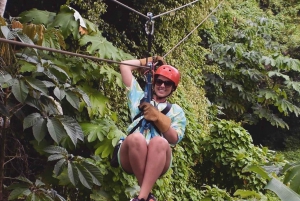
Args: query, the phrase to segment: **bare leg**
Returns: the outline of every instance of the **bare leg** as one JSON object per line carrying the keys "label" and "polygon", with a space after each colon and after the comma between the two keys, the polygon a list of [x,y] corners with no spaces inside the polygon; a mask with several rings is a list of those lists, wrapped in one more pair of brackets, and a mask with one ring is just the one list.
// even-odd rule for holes
{"label": "bare leg", "polygon": [[122,167],[126,172],[130,173],[134,173],[137,179],[140,186],[143,182],[145,168],[147,155],[147,144],[145,139],[143,135],[139,133],[134,133],[126,137],[126,138],[122,144],[120,152],[120,160]]}
{"label": "bare leg", "polygon": [[122,167],[125,171],[129,173],[133,173],[136,177],[141,188],[139,195],[139,199],[143,198],[146,200],[153,186],[158,178],[168,170],[170,164],[171,158],[171,149],[169,144],[167,140],[163,138],[158,136],[151,139],[148,146],[144,137],[144,136],[139,133],[133,133],[126,138],[122,144],[120,152],[120,159]]}
{"label": "bare leg", "polygon": [[146,200],[147,197],[153,186],[159,177],[167,171],[169,167],[171,158],[171,149],[169,144],[167,140],[161,137],[157,136],[157,137],[152,138],[148,146],[147,158],[146,163],[144,175],[139,196],[139,199],[143,198]]}

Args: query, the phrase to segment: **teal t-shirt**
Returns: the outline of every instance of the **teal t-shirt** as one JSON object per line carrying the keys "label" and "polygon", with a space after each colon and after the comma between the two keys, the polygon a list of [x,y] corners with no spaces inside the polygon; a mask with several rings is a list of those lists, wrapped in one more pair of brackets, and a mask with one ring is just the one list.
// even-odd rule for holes
{"label": "teal t-shirt", "polygon": [[[172,106],[170,110],[166,115],[167,116],[171,119],[171,127],[176,130],[176,131],[178,135],[178,139],[177,143],[181,141],[184,136],[185,129],[186,125],[186,118],[184,112],[180,106],[176,104],[172,104]],[[130,109],[131,120],[133,120],[136,115],[140,113],[140,111],[138,107],[140,105],[140,101],[144,96],[144,92],[134,77],[133,77],[131,85],[127,92],[129,111]],[[162,111],[167,105],[167,103],[158,103],[153,100],[152,99],[151,104],[158,108],[159,111]],[[143,115],[132,122],[127,129],[128,134],[135,126],[136,126],[143,117]],[[145,137],[147,142],[149,142],[151,138],[151,134],[149,128],[142,133]],[[160,132],[159,134],[154,128],[154,136],[160,136]],[[138,127],[134,132],[138,132],[140,131],[140,127]]]}

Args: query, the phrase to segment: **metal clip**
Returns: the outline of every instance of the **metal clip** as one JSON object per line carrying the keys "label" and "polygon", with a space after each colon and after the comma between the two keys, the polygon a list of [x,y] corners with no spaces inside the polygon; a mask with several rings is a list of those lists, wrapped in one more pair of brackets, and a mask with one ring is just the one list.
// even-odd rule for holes
{"label": "metal clip", "polygon": [[[150,11],[149,13],[148,11],[147,16],[149,19],[146,23],[145,26],[145,30],[147,35],[151,34],[152,36],[154,32],[154,21],[152,19],[153,15]],[[151,28],[151,32],[150,30],[149,28]]]}

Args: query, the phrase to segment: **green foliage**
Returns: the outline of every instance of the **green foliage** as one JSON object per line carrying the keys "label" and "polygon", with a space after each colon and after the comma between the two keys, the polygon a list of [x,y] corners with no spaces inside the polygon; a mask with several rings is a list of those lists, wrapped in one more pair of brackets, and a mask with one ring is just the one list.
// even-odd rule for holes
{"label": "green foliage", "polygon": [[118,129],[114,123],[114,122],[107,119],[98,119],[92,121],[88,123],[82,123],[80,124],[87,139],[89,143],[96,142],[95,147],[95,155],[101,155],[102,158],[106,158],[110,155],[112,154],[114,146],[117,144],[121,137],[125,137],[125,134]]}
{"label": "green foliage", "polygon": [[[209,62],[217,63],[221,69],[219,74],[207,72],[206,76],[208,97],[211,101],[224,107],[227,118],[242,121],[246,124],[256,124],[258,120],[263,118],[270,122],[274,126],[285,128],[290,128],[287,124],[280,116],[293,113],[297,116],[299,113],[299,109],[293,100],[293,97],[288,95],[297,92],[296,86],[292,87],[290,81],[295,78],[286,73],[290,71],[299,72],[300,64],[298,60],[280,54],[279,50],[277,50],[277,42],[271,40],[273,27],[281,29],[276,22],[264,16],[263,15],[258,18],[251,18],[250,15],[248,21],[237,24],[235,29],[225,28],[232,33],[230,37],[225,40],[221,43],[211,38],[210,40],[212,53],[208,55]],[[217,30],[224,28],[222,24],[216,24]],[[252,34],[253,31],[258,34]],[[258,45],[261,49],[258,51]],[[251,119],[247,118],[251,115]]]}
{"label": "green foliage", "polygon": [[[188,33],[196,27],[219,2],[213,1],[198,2],[194,5],[155,19],[155,39],[150,53],[162,55],[168,52],[166,60],[180,70],[183,79],[170,101],[180,105],[186,113],[188,124],[183,141],[173,149],[173,167],[154,187],[153,192],[159,199],[170,200],[235,200],[230,193],[242,198],[266,200],[261,192],[265,179],[243,170],[248,164],[280,163],[283,159],[266,149],[255,147],[249,134],[241,125],[230,121],[218,121],[217,115],[249,124],[254,124],[265,118],[274,125],[285,128],[289,126],[281,116],[294,114],[298,116],[299,110],[291,95],[298,94],[297,74],[299,70],[299,61],[286,55],[287,46],[293,42],[286,40],[297,28],[286,29],[270,12],[260,10],[257,1],[227,1],[181,45],[169,52]],[[9,103],[15,107],[0,105],[1,114],[8,116],[14,114],[24,120],[20,124],[27,128],[22,132],[18,131],[13,134],[25,144],[26,152],[43,154],[36,159],[43,160],[45,147],[50,145],[61,146],[56,152],[51,154],[43,167],[37,166],[36,176],[42,175],[47,178],[47,185],[51,186],[70,200],[126,200],[138,191],[135,179],[121,170],[109,167],[108,159],[114,145],[129,122],[128,113],[120,76],[115,65],[62,55],[45,51],[31,50],[23,50],[18,56],[18,65],[6,69],[0,78],[3,89],[12,89]],[[51,12],[34,10],[24,12],[20,15],[23,26],[28,23],[27,29],[7,30],[5,36],[18,39],[27,43],[34,43],[48,47],[82,53],[108,59],[119,60],[134,58],[122,51],[131,52],[138,56],[144,55],[148,44],[143,29],[146,19],[139,18],[128,10],[124,11],[114,2],[71,0],[66,3],[80,9],[84,17],[90,20],[83,19],[85,27],[78,12],[64,5],[57,14]],[[162,2],[156,1],[146,2],[132,1],[127,4],[143,13],[153,10],[155,15],[191,2],[186,0]],[[91,166],[86,167],[82,165],[88,163],[98,167],[96,178],[101,174],[103,178],[97,179],[103,186],[95,188]],[[280,3],[271,1],[273,10],[289,12]],[[35,150],[29,149],[28,142],[33,140]],[[27,104],[21,109],[24,114],[19,115],[20,103]],[[277,48],[282,44],[286,44],[281,53]],[[295,16],[295,7],[289,11]],[[101,160],[97,157],[90,157],[94,154],[101,156]],[[203,87],[204,83],[207,94],[208,101]],[[212,123],[211,136],[209,126]],[[109,13],[104,15],[106,8]]]}
{"label": "green foliage", "polygon": [[217,183],[219,187],[226,188],[230,193],[240,189],[254,190],[256,192],[261,190],[265,184],[265,178],[258,177],[257,175],[242,171],[246,166],[258,164],[267,164],[273,162],[277,163],[283,160],[278,155],[274,155],[266,148],[260,148],[253,146],[250,134],[237,123],[230,121],[220,120],[222,121],[214,122],[211,128],[211,134],[203,139],[202,146],[203,148],[201,152],[201,160],[195,168],[197,179],[202,181],[209,185],[215,184]]}
{"label": "green foliage", "polygon": [[53,189],[48,187],[47,186],[47,185],[40,180],[38,179],[34,182],[32,182],[26,178],[24,177],[15,178],[21,182],[22,183],[15,183],[9,186],[7,189],[12,190],[8,198],[8,200],[17,200],[26,198],[26,200],[39,200],[56,201],[56,200],[60,201],[64,201],[66,200]]}
{"label": "green foliage", "polygon": [[287,185],[290,188],[300,195],[300,187],[299,189],[300,183],[299,185],[300,179],[300,162],[295,162],[297,163],[288,164],[284,167],[283,171],[284,177],[283,183]]}
{"label": "green foliage", "polygon": [[[113,66],[101,65],[95,62],[45,51],[25,49],[16,54],[19,61],[6,70],[2,69],[1,84],[3,96],[8,98],[1,103],[2,113],[11,119],[15,115],[20,117],[20,121],[14,119],[12,123],[22,128],[23,132],[18,131],[11,136],[18,138],[22,141],[32,141],[36,150],[32,150],[25,142],[24,151],[41,153],[35,158],[42,161],[46,152],[51,154],[48,158],[49,163],[43,163],[38,169],[35,176],[40,176],[45,184],[39,186],[35,192],[33,187],[24,190],[16,185],[11,195],[11,200],[19,197],[36,200],[66,200],[61,196],[55,193],[51,198],[47,190],[50,185],[55,187],[71,200],[84,199],[90,195],[95,187],[103,185],[103,174],[107,174],[107,166],[102,165],[103,161],[96,157],[90,158],[94,153],[99,154],[106,159],[111,153],[116,140],[123,134],[112,122],[117,121],[117,116],[112,110],[112,104],[108,103],[113,94],[122,87],[119,74],[115,71]],[[26,26],[26,32],[32,35],[33,41],[23,33],[22,26],[17,30],[1,29],[6,31],[6,36],[19,38],[23,42],[31,44],[37,43],[36,37],[41,37],[41,45],[58,49],[68,48],[65,41],[70,40],[76,45],[71,48],[82,47],[82,52],[88,49],[82,41],[89,43],[88,37],[83,40],[79,29],[81,21],[77,21],[78,13],[71,8],[63,5],[57,15],[49,12],[34,10],[22,13],[21,18],[24,23],[32,22],[43,23],[45,28],[38,32],[32,30],[41,25]],[[87,29],[92,35],[97,32],[97,38],[109,45],[109,49],[101,49],[107,59],[114,59],[117,54],[117,59],[122,60],[131,57],[110,44],[100,35],[98,30],[93,30],[93,26],[89,21]],[[89,131],[95,132],[88,127],[95,123],[101,122],[98,135],[100,139],[93,144]],[[92,122],[86,127],[81,127],[78,121]],[[80,193],[72,194],[75,188],[81,189]],[[70,152],[77,152],[84,156],[75,156]],[[88,129],[85,141],[84,132]],[[8,176],[15,172],[7,172]],[[118,106],[123,108],[124,103]],[[103,193],[102,186],[99,192]],[[24,164],[30,167],[32,164]],[[51,174],[54,166],[54,174]],[[117,100],[117,96],[112,96]],[[64,186],[68,190],[63,190]]]}
{"label": "green foliage", "polygon": [[73,156],[72,154],[68,154],[67,150],[61,147],[60,147],[55,146],[45,147],[44,151],[52,155],[48,156],[48,161],[53,161],[58,160],[54,167],[54,176],[59,178],[59,174],[63,174],[64,170],[67,170],[67,175],[69,182],[73,184],[75,187],[79,185],[78,184],[79,180],[81,184],[87,188],[91,189],[94,185],[102,186],[101,185],[103,178],[103,176],[99,169],[96,165],[85,159],[79,156]]}
{"label": "green foliage", "polygon": [[[293,200],[297,201],[300,200],[299,191],[299,178],[297,178],[297,175],[299,175],[299,163],[294,163],[296,164],[288,164],[284,167],[282,171],[277,171],[277,167],[275,169],[270,166],[264,166],[264,169],[256,165],[250,167],[249,166],[247,171],[251,171],[255,172],[264,178],[268,180],[268,184],[265,187],[265,189],[268,189],[276,193],[281,200]],[[281,173],[285,174],[284,175],[283,181],[288,185],[286,185],[276,178],[276,177]]]}

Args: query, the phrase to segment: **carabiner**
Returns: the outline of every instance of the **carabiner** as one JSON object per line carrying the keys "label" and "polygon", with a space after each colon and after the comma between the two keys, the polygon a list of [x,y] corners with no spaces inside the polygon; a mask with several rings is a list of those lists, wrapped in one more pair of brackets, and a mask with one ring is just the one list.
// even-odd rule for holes
{"label": "carabiner", "polygon": [[[154,21],[152,19],[153,15],[150,11],[149,13],[148,11],[147,16],[149,19],[146,23],[145,26],[145,30],[147,35],[151,34],[152,36],[154,32]],[[148,29],[151,28],[151,31]]]}

